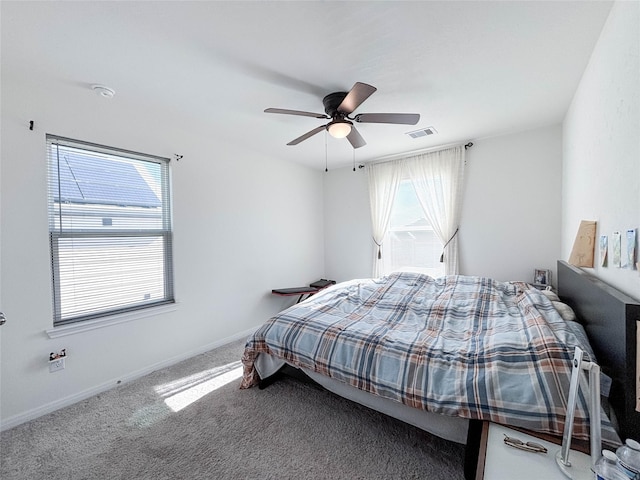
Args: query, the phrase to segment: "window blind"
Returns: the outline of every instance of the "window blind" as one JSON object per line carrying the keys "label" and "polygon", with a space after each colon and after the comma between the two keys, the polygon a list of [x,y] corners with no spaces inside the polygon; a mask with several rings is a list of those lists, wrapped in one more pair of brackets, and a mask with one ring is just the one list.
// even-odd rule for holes
{"label": "window blind", "polygon": [[172,240],[168,159],[47,135],[48,177],[49,190],[48,202],[52,271],[54,326],[63,325],[173,302]]}

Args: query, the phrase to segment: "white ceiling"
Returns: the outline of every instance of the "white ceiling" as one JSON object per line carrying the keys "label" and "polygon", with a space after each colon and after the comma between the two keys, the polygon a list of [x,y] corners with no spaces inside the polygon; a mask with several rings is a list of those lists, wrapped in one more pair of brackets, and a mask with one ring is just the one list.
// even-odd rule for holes
{"label": "white ceiling", "polygon": [[[117,91],[111,101],[146,110],[163,112],[244,146],[316,168],[325,168],[325,133],[321,133],[294,147],[285,144],[326,121],[307,117],[266,114],[264,108],[274,107],[323,113],[322,97],[331,92],[349,90],[357,80],[379,88],[355,113],[419,113],[422,119],[416,126],[368,124],[356,125],[368,145],[355,151],[358,163],[385,156],[561,123],[611,7],[611,2],[587,1],[416,1],[412,2],[378,1],[344,2],[320,1],[278,2],[207,1],[189,2],[16,2],[2,1],[2,74],[34,79],[55,86],[63,83],[93,94],[87,86],[98,82]],[[346,139],[327,139],[330,166],[350,165],[354,152]],[[404,133],[431,125],[439,134],[413,140]]]}

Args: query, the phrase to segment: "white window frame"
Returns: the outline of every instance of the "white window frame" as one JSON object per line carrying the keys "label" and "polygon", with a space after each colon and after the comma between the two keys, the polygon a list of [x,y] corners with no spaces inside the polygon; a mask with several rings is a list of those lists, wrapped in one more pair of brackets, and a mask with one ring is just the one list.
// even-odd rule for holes
{"label": "white window frame", "polygon": [[[433,232],[431,225],[417,226],[409,228],[408,226],[392,226],[390,223],[384,239],[382,251],[383,261],[383,273],[388,274],[397,271],[409,271],[426,274],[434,277],[438,277],[444,275],[444,264],[441,264],[439,268],[426,268],[410,265],[396,266],[392,260],[393,250],[393,243],[392,236],[394,233],[416,231]],[[412,189],[414,188],[410,177],[405,173],[400,182],[392,208],[392,212],[397,207],[396,202],[400,189],[403,184],[407,185]],[[442,247],[441,243],[439,243],[439,248],[435,258],[437,264]],[[417,197],[415,201],[419,203]]]}
{"label": "white window frame", "polygon": [[[155,309],[175,303],[173,280],[171,210],[169,159],[85,142],[47,134],[46,140],[49,169],[49,230],[52,272],[53,320],[54,329],[67,330],[80,326],[93,328],[102,321],[111,324],[120,322],[122,318],[130,318],[137,312],[144,316],[144,310]],[[152,228],[111,228],[107,225],[102,228],[67,228],[61,202],[56,200],[56,193],[60,187],[59,167],[57,163],[59,159],[59,147],[68,147],[101,157],[110,156],[135,162],[150,162],[160,166],[160,180],[159,199],[161,203],[161,226]],[[163,294],[161,299],[142,300],[134,304],[130,302],[80,314],[63,316],[61,288],[74,288],[73,280],[64,286],[60,273],[60,244],[65,241],[93,241],[112,239],[115,244],[122,238],[162,240],[162,274]],[[99,214],[100,206],[94,204],[90,213]]]}

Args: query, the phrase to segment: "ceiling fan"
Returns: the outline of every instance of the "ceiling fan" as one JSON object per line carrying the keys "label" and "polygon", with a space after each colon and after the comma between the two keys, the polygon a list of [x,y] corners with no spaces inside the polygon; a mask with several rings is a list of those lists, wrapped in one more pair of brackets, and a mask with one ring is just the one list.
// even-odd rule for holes
{"label": "ceiling fan", "polygon": [[416,125],[420,118],[420,114],[390,113],[362,113],[350,116],[363,102],[377,90],[375,87],[361,82],[356,82],[349,92],[336,92],[326,95],[323,99],[325,114],[276,108],[268,108],[263,111],[267,113],[273,113],[313,117],[323,119],[332,119],[329,123],[319,126],[291,141],[286,145],[296,145],[325,129],[335,138],[347,138],[355,150],[367,144],[355,127],[353,122],[362,123],[378,123]]}

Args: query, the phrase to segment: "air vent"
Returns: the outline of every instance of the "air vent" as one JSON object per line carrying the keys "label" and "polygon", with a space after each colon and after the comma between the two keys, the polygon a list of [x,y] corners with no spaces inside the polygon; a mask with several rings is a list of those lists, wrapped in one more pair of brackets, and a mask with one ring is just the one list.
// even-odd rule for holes
{"label": "air vent", "polygon": [[438,132],[432,127],[426,127],[426,128],[410,132],[405,133],[412,138],[419,138],[435,134]]}

